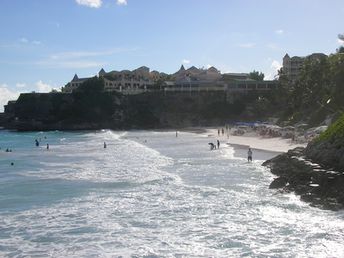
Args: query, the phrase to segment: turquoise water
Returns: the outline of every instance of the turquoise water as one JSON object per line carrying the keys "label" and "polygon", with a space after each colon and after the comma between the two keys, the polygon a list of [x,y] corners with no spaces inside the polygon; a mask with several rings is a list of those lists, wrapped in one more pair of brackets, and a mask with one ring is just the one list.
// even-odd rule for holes
{"label": "turquoise water", "polygon": [[[234,157],[232,148],[222,143],[220,150],[210,151],[207,143],[214,140],[205,135],[180,132],[177,139],[174,132],[135,131],[129,132],[102,131],[92,132],[47,132],[20,133],[0,131],[0,256],[19,257],[119,257],[277,257],[342,257],[344,253],[344,213],[320,210],[302,202],[292,194],[281,194],[267,188],[273,177],[267,169],[261,166],[262,161],[256,160],[250,165],[243,159]],[[41,147],[34,147],[34,139],[40,139]],[[12,148],[12,153],[5,153],[5,148]],[[51,150],[45,149],[48,142]],[[105,140],[107,148],[102,148]]]}

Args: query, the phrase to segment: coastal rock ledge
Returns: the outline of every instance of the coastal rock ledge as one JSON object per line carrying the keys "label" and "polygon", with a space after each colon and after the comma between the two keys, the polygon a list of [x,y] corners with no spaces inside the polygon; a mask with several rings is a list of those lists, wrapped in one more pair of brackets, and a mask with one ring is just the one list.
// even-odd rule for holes
{"label": "coastal rock ledge", "polygon": [[315,163],[306,158],[306,152],[304,148],[299,147],[277,156],[263,163],[263,166],[269,167],[272,173],[278,177],[270,184],[270,189],[280,189],[285,192],[295,192],[296,194],[301,196],[301,200],[311,203],[311,205],[325,209],[336,210],[344,209],[344,173],[336,171],[330,168],[326,168]]}

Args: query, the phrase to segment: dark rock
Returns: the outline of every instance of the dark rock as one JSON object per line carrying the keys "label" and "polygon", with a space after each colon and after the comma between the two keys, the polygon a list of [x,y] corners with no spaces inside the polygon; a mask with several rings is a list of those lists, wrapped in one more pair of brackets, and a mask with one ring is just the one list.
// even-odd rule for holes
{"label": "dark rock", "polygon": [[310,159],[318,163],[324,167],[328,169],[333,168],[338,171],[344,171],[344,146],[343,139],[340,138],[336,139],[332,139],[325,141],[315,141],[310,143],[305,150],[305,155]]}
{"label": "dark rock", "polygon": [[282,188],[286,186],[288,182],[287,178],[283,177],[279,177],[275,179],[274,180],[270,185],[269,188],[271,189],[275,189]]}
{"label": "dark rock", "polygon": [[[263,163],[264,166],[268,166],[273,174],[278,176],[269,186],[270,189],[274,189],[283,188],[284,191],[292,191],[301,196],[301,200],[308,202],[314,206],[334,210],[342,209],[344,206],[344,175],[340,172],[326,170],[326,167],[320,166],[309,161],[304,148],[297,148],[275,157]],[[331,168],[336,167],[335,164],[331,164]]]}

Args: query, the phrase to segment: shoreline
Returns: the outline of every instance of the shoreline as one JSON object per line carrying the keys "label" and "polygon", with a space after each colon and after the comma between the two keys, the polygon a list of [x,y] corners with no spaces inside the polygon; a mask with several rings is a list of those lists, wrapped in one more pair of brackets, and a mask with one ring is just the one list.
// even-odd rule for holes
{"label": "shoreline", "polygon": [[[219,140],[222,146],[228,146],[234,148],[234,157],[241,158],[247,158],[247,151],[249,147],[253,150],[253,160],[262,160],[264,161],[272,158],[278,155],[286,152],[297,147],[305,147],[307,144],[296,144],[291,142],[291,139],[286,139],[278,137],[269,138],[251,134],[249,135],[238,136],[232,135],[217,135],[217,129],[212,127],[186,127],[182,128],[162,128],[142,129],[147,131],[168,132],[179,132],[192,133],[204,136],[214,141]],[[113,129],[94,129],[84,130],[80,129],[74,130],[70,130],[57,130],[62,132],[65,131],[69,132],[72,131],[87,131],[110,130],[115,130]],[[127,131],[138,130],[134,129],[124,130],[118,131]],[[3,128],[5,132],[6,131],[13,131]],[[22,131],[12,130],[15,132],[20,132]],[[55,129],[50,131],[56,131]],[[31,132],[37,132],[36,130]]]}
{"label": "shoreline", "polygon": [[293,143],[291,139],[278,137],[262,137],[255,134],[252,134],[240,136],[231,135],[231,133],[227,138],[227,135],[217,135],[217,129],[209,128],[206,132],[208,137],[211,137],[215,139],[219,139],[221,143],[225,142],[227,144],[235,146],[236,145],[248,148],[249,147],[253,149],[270,152],[277,153],[281,153],[286,152],[291,149],[299,147],[306,147],[307,145],[306,143],[302,144],[298,143]]}
{"label": "shoreline", "polygon": [[[253,161],[256,160],[265,161],[275,157],[283,153],[283,152],[274,151],[261,149],[255,148],[251,148],[251,149],[253,153]],[[247,158],[248,145],[239,144],[227,143],[226,144],[226,145],[232,147],[234,151],[234,152],[233,156],[237,158]]]}

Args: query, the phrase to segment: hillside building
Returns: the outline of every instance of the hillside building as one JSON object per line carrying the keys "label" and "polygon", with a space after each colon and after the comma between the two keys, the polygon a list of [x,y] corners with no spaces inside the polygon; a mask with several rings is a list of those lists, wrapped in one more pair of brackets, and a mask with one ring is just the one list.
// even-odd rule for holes
{"label": "hillside building", "polygon": [[[138,94],[150,90],[180,91],[214,91],[218,90],[225,91],[237,91],[246,92],[250,90],[270,90],[277,87],[277,83],[273,81],[255,81],[249,78],[249,73],[227,73],[223,74],[213,66],[207,69],[203,68],[197,68],[193,66],[187,69],[182,64],[180,68],[176,73],[170,75],[156,71],[151,72],[149,68],[145,66],[140,67],[132,71],[127,70],[106,72],[103,68],[99,71],[98,76],[104,79],[104,90],[109,92],[114,91],[122,92],[124,94]],[[76,89],[89,78],[79,78],[76,74],[71,81],[63,88],[63,92],[71,93]]]}
{"label": "hillside building", "polygon": [[319,60],[322,58],[326,57],[326,55],[322,53],[314,53],[310,55],[305,57],[302,57],[296,56],[290,57],[287,53],[283,58],[283,63],[282,70],[284,74],[288,76],[291,81],[295,81],[299,76],[302,69],[305,61],[308,60],[314,61],[315,60]]}
{"label": "hillside building", "polygon": [[190,67],[189,69],[185,69],[183,65],[182,65],[180,69],[175,73],[171,76],[175,81],[176,84],[186,83],[192,81],[202,82],[201,81],[213,82],[221,80],[222,76],[219,70],[218,71],[215,67],[211,67],[207,69],[203,69],[197,68],[194,66]]}
{"label": "hillside building", "polygon": [[[106,72],[103,68],[99,71],[98,76],[104,79],[104,91],[127,91],[144,90],[148,87],[154,84],[154,80],[160,77],[155,70],[154,73],[150,73],[150,71],[148,67],[143,66],[132,71],[127,70]],[[82,83],[92,77],[86,78],[79,78],[76,73],[72,80],[63,88],[63,92],[71,92],[78,88]]]}

